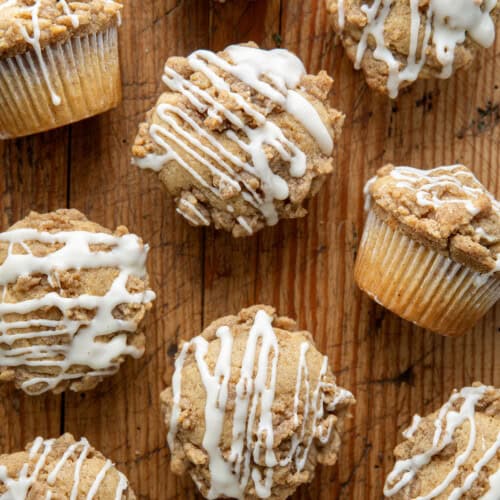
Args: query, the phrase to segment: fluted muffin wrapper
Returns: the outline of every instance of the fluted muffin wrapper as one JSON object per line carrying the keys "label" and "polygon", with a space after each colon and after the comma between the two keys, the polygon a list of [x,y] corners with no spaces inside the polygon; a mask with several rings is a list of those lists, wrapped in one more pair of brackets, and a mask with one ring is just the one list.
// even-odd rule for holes
{"label": "fluted muffin wrapper", "polygon": [[[35,51],[31,50],[23,54],[0,60],[0,138],[4,139],[24,136],[52,129],[90,117],[108,110],[118,105],[121,99],[121,86],[118,44],[118,30],[116,25],[104,31],[79,37],[74,37],[64,43],[47,46],[41,52],[42,63]],[[57,97],[61,101],[57,105]]]}
{"label": "fluted muffin wrapper", "polygon": [[455,336],[463,335],[472,328],[483,315],[500,299],[500,280],[489,274],[480,273],[458,263],[411,238],[400,230],[393,228],[370,209],[355,266],[355,278],[359,287],[378,303],[401,317],[422,327],[444,335]]}

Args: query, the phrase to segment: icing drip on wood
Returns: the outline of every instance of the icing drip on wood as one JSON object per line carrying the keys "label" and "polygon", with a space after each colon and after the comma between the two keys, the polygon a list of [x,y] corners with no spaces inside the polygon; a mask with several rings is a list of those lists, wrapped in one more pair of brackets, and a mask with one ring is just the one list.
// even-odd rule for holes
{"label": "icing drip on wood", "polygon": [[[26,500],[31,488],[38,479],[40,472],[46,465],[48,455],[52,452],[55,439],[48,440],[38,437],[34,442],[29,452],[29,462],[23,465],[17,477],[9,477],[5,466],[0,465],[0,481],[8,490],[0,496],[0,500]],[[79,494],[81,470],[82,465],[86,459],[90,448],[90,443],[83,437],[81,440],[68,447],[61,458],[49,473],[46,480],[49,487],[54,485],[62,469],[71,458],[74,465],[73,482],[69,500],[77,500]],[[100,486],[109,470],[113,467],[113,463],[108,459],[96,476],[85,500],[92,500],[99,491]],[[121,500],[124,492],[128,487],[128,479],[118,471],[119,479],[114,500]],[[53,492],[49,489],[44,500],[51,500]],[[29,474],[29,469],[33,467],[33,471]]]}
{"label": "icing drip on wood", "polygon": [[[448,78],[452,75],[456,46],[465,42],[467,34],[474,42],[484,47],[489,47],[493,44],[495,36],[495,26],[491,13],[496,6],[498,0],[430,0],[425,13],[421,15],[420,0],[409,0],[411,13],[409,30],[410,34],[409,52],[404,65],[386,44],[384,30],[385,24],[393,5],[393,0],[375,0],[370,6],[365,3],[360,7],[368,19],[357,48],[355,68],[360,70],[362,61],[368,47],[369,38],[375,42],[374,58],[385,63],[389,71],[387,85],[388,92],[391,98],[397,97],[402,82],[412,82],[417,79],[426,61],[429,47],[435,49],[437,59],[442,66],[441,78]],[[344,4],[343,0],[337,0],[338,22],[340,30],[344,29],[345,21]],[[423,42],[419,51],[419,35]]]}
{"label": "icing drip on wood", "polygon": [[[101,376],[114,374],[119,368],[118,358],[125,355],[140,357],[143,352],[127,344],[127,333],[122,333],[105,342],[96,340],[101,336],[122,332],[134,332],[137,328],[133,322],[115,318],[115,308],[124,304],[147,304],[154,300],[155,294],[149,290],[139,293],[131,293],[126,289],[130,277],[142,278],[146,276],[145,262],[149,248],[143,244],[136,235],[128,234],[119,237],[108,234],[77,231],[50,233],[27,228],[0,233],[0,241],[9,244],[6,260],[0,266],[0,287],[3,291],[0,301],[0,366],[7,367],[27,366],[57,368],[56,374],[34,377],[22,384],[22,389],[31,394],[39,394],[55,388],[62,381],[82,378],[84,376]],[[60,287],[58,274],[65,271],[98,268],[117,268],[118,274],[104,296],[82,295],[75,297],[64,297],[61,292],[53,291],[39,298],[12,303],[7,301],[9,288],[22,276],[37,275],[47,276],[50,285],[55,288]],[[26,315],[36,313],[44,308],[55,308],[62,314],[58,320],[34,318],[11,321],[5,318],[9,315]],[[30,252],[29,241],[63,246],[44,257],[39,257]],[[95,312],[94,318],[81,320],[69,317],[70,311],[77,308]],[[110,251],[90,250],[92,245],[105,245]],[[77,365],[88,367],[92,370],[87,373],[75,371]],[[60,344],[56,339],[69,335],[71,341]],[[23,341],[35,341],[31,346],[16,346]],[[42,388],[36,391],[30,388],[40,383]],[[19,251],[20,245],[25,253],[13,253]]]}
{"label": "icing drip on wood", "polygon": [[[223,453],[220,447],[228,403],[232,364],[233,337],[229,327],[223,326],[218,329],[216,334],[220,342],[220,351],[212,374],[205,358],[210,344],[202,337],[198,337],[184,344],[176,361],[172,384],[173,402],[168,435],[169,448],[173,451],[181,409],[182,372],[188,353],[193,352],[206,394],[204,448],[208,454],[211,483],[207,498],[214,499],[223,496],[231,498],[243,499],[248,484],[252,479],[258,498],[266,498],[271,495],[274,470],[277,466],[285,466],[294,460],[297,471],[302,471],[305,466],[315,436],[324,444],[329,441],[334,420],[330,421],[330,427],[324,430],[318,423],[325,415],[325,388],[337,390],[336,398],[326,410],[332,414],[337,405],[352,398],[352,394],[345,390],[338,390],[335,385],[323,381],[328,369],[328,359],[324,357],[318,380],[314,381],[310,379],[306,356],[310,346],[309,341],[301,344],[294,399],[293,420],[297,430],[292,437],[289,453],[279,460],[274,451],[273,406],[275,395],[279,350],[278,340],[272,326],[272,319],[265,311],[259,310],[249,334],[235,391],[234,411],[232,426],[232,441],[229,452]],[[301,402],[303,406],[303,420],[299,427],[299,408]],[[262,474],[252,463],[264,464]]]}
{"label": "icing drip on wood", "polygon": [[[186,58],[192,70],[203,74],[217,91],[226,94],[256,126],[249,126],[246,120],[219,102],[207,91],[202,89],[166,65],[163,80],[170,91],[182,94],[197,112],[220,122],[227,120],[233,128],[225,132],[225,138],[231,141],[230,149],[194,120],[191,115],[180,107],[165,103],[159,104],[155,110],[162,124],[153,124],[149,131],[153,141],[165,152],[161,154],[151,154],[141,159],[135,158],[134,163],[140,167],[159,171],[170,161],[175,161],[192,176],[195,181],[218,198],[222,198],[221,187],[230,186],[235,193],[241,193],[245,201],[260,211],[270,226],[276,224],[278,219],[274,201],[287,199],[289,192],[288,184],[283,178],[273,172],[265,151],[265,147],[272,147],[290,167],[290,176],[303,177],[307,167],[306,156],[293,141],[285,136],[282,129],[274,122],[270,120],[214,70],[216,68],[232,76],[294,117],[316,141],[325,155],[330,155],[333,150],[332,134],[323,122],[314,106],[300,93],[300,81],[306,73],[300,60],[288,51],[280,49],[262,50],[257,48],[234,45],[225,49],[229,62],[210,51],[198,50]],[[188,156],[221,182],[219,188],[206,181],[188,161]],[[249,184],[247,174],[258,179],[261,185],[256,189]],[[232,150],[240,150],[243,154],[234,154]],[[182,157],[173,147],[183,151]]]}
{"label": "icing drip on wood", "polygon": [[[40,9],[42,5],[42,0],[34,0],[33,5],[19,5],[18,0],[3,0],[0,5],[0,10],[11,7],[17,6],[20,8],[23,15],[31,18],[32,26],[32,33],[30,35],[24,25],[20,22],[18,22],[19,29],[26,42],[32,47],[43,75],[44,80],[50,94],[52,102],[54,106],[59,106],[62,102],[61,98],[57,93],[51,80],[49,70],[43,54],[43,49],[41,45],[41,32],[39,14]],[[78,16],[69,5],[67,0],[56,0],[56,6],[60,6],[62,11],[70,18],[73,28],[78,28],[80,22]],[[117,3],[112,0],[105,0],[105,3]],[[120,15],[118,15],[118,25],[121,22]]]}
{"label": "icing drip on wood", "polygon": [[[385,484],[384,493],[386,497],[394,496],[411,483],[418,475],[420,471],[454,441],[454,434],[456,430],[468,422],[469,426],[469,439],[465,450],[456,457],[452,468],[443,480],[431,491],[419,496],[417,500],[430,500],[443,494],[461,474],[461,468],[467,461],[471,455],[476,445],[477,433],[475,412],[477,406],[488,390],[488,386],[479,386],[477,387],[467,387],[453,394],[450,399],[439,411],[434,423],[435,429],[431,446],[428,450],[407,459],[397,461]],[[473,467],[473,471],[463,479],[462,485],[453,489],[448,498],[452,500],[459,500],[463,494],[470,490],[477,479],[481,470],[492,460],[496,457],[500,447],[500,432],[496,440]],[[414,422],[412,429],[412,435],[418,431],[420,421]],[[461,401],[460,409],[454,411],[454,404]],[[496,479],[494,475],[490,482],[494,488]],[[485,498],[499,498],[491,495]]]}

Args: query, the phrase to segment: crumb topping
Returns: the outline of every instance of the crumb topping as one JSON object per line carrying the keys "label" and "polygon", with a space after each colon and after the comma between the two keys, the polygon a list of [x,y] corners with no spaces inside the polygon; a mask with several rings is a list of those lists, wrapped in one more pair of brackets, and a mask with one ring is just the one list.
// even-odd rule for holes
{"label": "crumb topping", "polygon": [[378,171],[377,176],[368,182],[366,189],[367,200],[382,218],[397,224],[405,232],[420,242],[433,248],[460,263],[483,273],[498,273],[500,269],[500,203],[486,189],[467,167],[461,165],[447,166],[425,171],[409,167],[398,167],[387,165]]}

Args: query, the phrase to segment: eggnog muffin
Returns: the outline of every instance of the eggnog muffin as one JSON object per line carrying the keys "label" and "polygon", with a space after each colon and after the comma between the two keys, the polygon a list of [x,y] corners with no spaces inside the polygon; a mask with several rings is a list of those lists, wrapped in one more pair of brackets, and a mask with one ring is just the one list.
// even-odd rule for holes
{"label": "eggnog muffin", "polygon": [[348,55],[358,69],[362,69],[370,87],[393,98],[397,97],[399,90],[411,84],[417,79],[438,78],[449,78],[457,70],[469,66],[480,48],[492,46],[495,38],[495,27],[497,15],[497,0],[399,0],[385,1],[377,0],[370,2],[363,0],[326,0],[335,31],[339,34]]}
{"label": "eggnog muffin", "polygon": [[117,105],[121,98],[121,89],[118,51],[117,28],[121,21],[120,12],[122,8],[121,1],[105,0],[0,0],[0,138],[9,138],[32,134],[64,125],[101,113]]}
{"label": "eggnog muffin", "polygon": [[68,499],[81,500],[135,500],[136,498],[125,476],[115,468],[114,464],[93,448],[84,437],[77,443],[71,434],[65,434],[57,439],[46,440],[38,438],[26,447],[26,451],[0,456],[0,498],[12,499],[43,500],[49,499],[58,500]]}
{"label": "eggnog muffin", "polygon": [[355,277],[359,287],[381,304],[402,317],[431,330],[447,335],[460,335],[469,330],[500,297],[500,204],[483,186],[466,167],[459,165],[440,167],[428,171],[389,165],[379,170],[378,175],[367,184],[366,191],[369,213],[355,267]]}
{"label": "eggnog muffin", "polygon": [[303,217],[306,213],[304,202],[316,193],[333,168],[334,143],[340,134],[344,115],[330,106],[328,98],[332,85],[332,79],[323,71],[316,75],[308,75],[299,59],[284,49],[262,50],[253,44],[230,46],[218,54],[201,49],[187,57],[172,57],[166,63],[163,81],[167,88],[140,127],[133,149],[134,164],[156,171],[167,190],[175,199],[178,213],[194,226],[214,226],[231,232],[236,237],[251,235],[265,226],[276,224],[279,219]]}
{"label": "eggnog muffin", "polygon": [[317,351],[310,333],[298,330],[294,320],[277,316],[273,307],[256,306],[243,310],[236,316],[229,316],[215,321],[198,337],[183,344],[176,360],[172,384],[161,396],[168,432],[168,443],[172,454],[171,467],[175,474],[188,473],[206,498],[284,499],[291,495],[300,485],[312,481],[317,464],[333,465],[337,461],[343,427],[354,399],[350,392],[337,386],[326,357]]}
{"label": "eggnog muffin", "polygon": [[142,321],[155,295],[149,288],[145,265],[148,249],[139,238],[120,225],[114,232],[88,220],[77,210],[59,210],[48,214],[33,213],[0,235],[0,382],[14,382],[17,387],[32,395],[50,391],[58,393],[67,389],[82,391],[92,389],[106,376],[114,374],[127,356],[137,358],[143,355],[145,338],[142,332]]}
{"label": "eggnog muffin", "polygon": [[449,401],[438,411],[423,418],[416,415],[410,428],[403,432],[405,440],[397,446],[394,452],[396,463],[386,482],[384,490],[385,497],[397,500],[405,500],[419,498],[477,500],[495,500],[499,498],[500,486],[500,390],[479,384],[453,392]]}

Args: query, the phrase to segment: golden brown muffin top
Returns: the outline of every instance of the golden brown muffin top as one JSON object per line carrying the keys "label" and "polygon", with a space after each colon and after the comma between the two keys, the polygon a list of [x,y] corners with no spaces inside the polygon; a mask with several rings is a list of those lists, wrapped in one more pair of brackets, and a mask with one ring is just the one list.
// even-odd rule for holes
{"label": "golden brown muffin top", "polygon": [[366,187],[367,199],[383,219],[398,224],[400,229],[418,241],[448,256],[459,263],[483,273],[500,272],[500,204],[465,166],[459,165],[440,167],[430,170],[421,170],[409,167],[398,167],[387,165],[379,170],[376,177],[369,181]]}
{"label": "golden brown muffin top", "polygon": [[145,340],[141,325],[146,312],[150,309],[154,294],[149,288],[145,264],[148,250],[140,238],[121,226],[113,232],[89,220],[77,210],[60,210],[47,214],[32,213],[0,235],[0,382],[14,382],[17,387],[32,395],[48,391],[60,392],[69,388],[76,391],[93,389],[105,376],[114,374],[127,355],[137,358],[143,354]]}
{"label": "golden brown muffin top", "polygon": [[[277,316],[273,308],[266,306],[252,306],[236,315],[218,319],[199,336],[181,346],[171,387],[164,391],[162,397],[166,424],[169,429],[168,442],[172,454],[171,467],[176,474],[189,473],[204,496],[253,499],[258,498],[284,499],[291,495],[300,485],[312,481],[317,463],[333,465],[337,460],[344,421],[354,400],[351,393],[337,386],[326,357],[317,351],[310,333],[298,330],[295,322],[289,318]],[[231,471],[240,460],[249,464],[234,475]],[[268,476],[268,487],[255,478]]]}
{"label": "golden brown muffin top", "polygon": [[448,78],[456,70],[468,66],[474,58],[478,47],[491,47],[495,37],[495,26],[498,13],[497,0],[420,0],[414,3],[407,0],[393,0],[389,2],[373,2],[365,0],[326,0],[335,31],[339,34],[349,57],[354,63],[356,68],[364,70],[369,86],[393,98],[397,97],[399,90],[409,85],[419,78]]}
{"label": "golden brown muffin top", "polygon": [[497,497],[500,485],[500,390],[477,383],[471,387],[467,387],[453,393],[450,399],[440,410],[422,418],[416,415],[411,426],[402,434],[406,439],[396,447],[394,452],[396,463],[385,484],[384,495],[395,500],[405,500],[419,498],[478,500],[493,500]]}
{"label": "golden brown muffin top", "polygon": [[65,0],[0,0],[0,57],[10,57],[37,48],[42,49],[48,45],[67,41],[71,37],[100,32],[120,22],[120,14],[122,7],[122,0],[81,0],[77,1]]}
{"label": "golden brown muffin top", "polygon": [[26,447],[26,451],[9,454],[0,455],[0,496],[6,494],[8,498],[17,498],[44,499],[61,500],[70,498],[73,492],[77,492],[75,498],[82,499],[91,494],[94,500],[135,500],[135,496],[125,476],[115,468],[114,464],[91,446],[84,437],[77,443],[72,435],[67,433],[56,439],[45,440],[40,437]]}
{"label": "golden brown muffin top", "polygon": [[161,180],[176,200],[178,212],[193,225],[204,226],[214,224],[216,228],[231,231],[234,237],[248,236],[268,225],[275,225],[279,219],[302,217],[307,213],[303,202],[315,194],[333,168],[334,145],[341,132],[344,115],[330,106],[329,97],[333,80],[323,71],[316,75],[308,75],[301,61],[292,53],[282,49],[264,50],[251,43],[231,46],[219,53],[203,50],[197,51],[187,57],[171,57],[166,64],[163,80],[167,88],[140,128],[133,150],[134,162],[139,166],[157,171]]}

